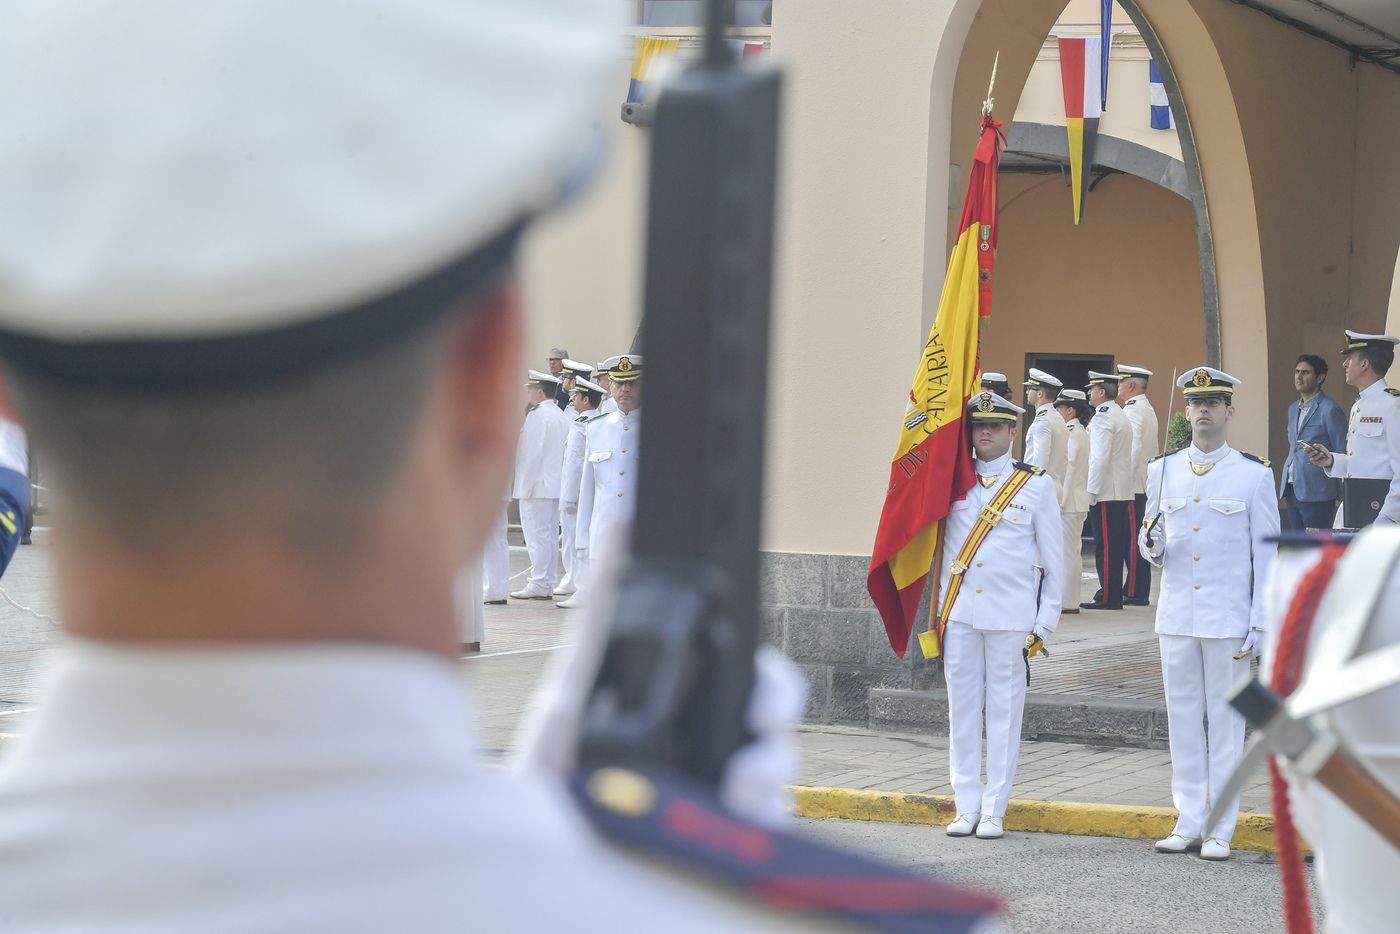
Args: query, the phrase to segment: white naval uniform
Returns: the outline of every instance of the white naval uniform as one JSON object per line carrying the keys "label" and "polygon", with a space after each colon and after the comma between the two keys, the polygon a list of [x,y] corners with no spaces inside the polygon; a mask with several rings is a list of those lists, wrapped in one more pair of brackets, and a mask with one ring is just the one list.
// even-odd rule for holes
{"label": "white naval uniform", "polygon": [[576,546],[585,568],[600,566],[609,552],[623,546],[622,538],[628,527],[634,511],[641,418],[640,407],[628,413],[619,410],[591,421],[586,427],[586,443],[577,520]]}
{"label": "white naval uniform", "polygon": [[1094,501],[1132,501],[1134,492],[1132,453],[1133,436],[1131,424],[1121,406],[1112,398],[1097,406],[1087,428],[1090,444],[1090,453],[1086,488]]}
{"label": "white naval uniform", "polygon": [[607,396],[602,401],[598,410],[601,415],[606,415],[611,413],[617,411],[617,403],[611,396]]}
{"label": "white naval uniform", "polygon": [[530,575],[524,589],[536,594],[549,596],[558,580],[559,542],[559,510],[560,486],[564,449],[569,430],[569,419],[551,399],[532,407],[527,414],[518,440],[512,496],[519,501],[521,525],[531,563]]}
{"label": "white naval uniform", "polygon": [[454,585],[454,601],[459,623],[458,641],[463,644],[484,642],[484,609],[482,599],[483,587],[481,562],[470,561],[459,573]]}
{"label": "white naval uniform", "polygon": [[[1203,826],[1215,797],[1240,762],[1246,723],[1229,705],[1229,691],[1249,670],[1249,658],[1235,659],[1251,629],[1266,629],[1264,582],[1277,547],[1268,540],[1279,533],[1280,523],[1272,471],[1264,464],[1224,445],[1206,454],[1193,445],[1150,463],[1147,517],[1157,516],[1160,489],[1159,553],[1153,557],[1146,546],[1146,528],[1137,536],[1142,555],[1162,570],[1156,616],[1169,721],[1173,800],[1179,814],[1175,832],[1185,837],[1213,837],[1229,842],[1234,832],[1239,801],[1234,802],[1219,827]],[[1206,474],[1197,476],[1190,465],[1215,464]]]}
{"label": "white naval uniform", "polygon": [[[1345,453],[1333,452],[1334,463],[1324,471],[1328,476],[1343,479],[1350,477],[1392,480],[1377,522],[1400,523],[1400,396],[1392,395],[1384,380],[1378,380],[1361,392],[1351,408],[1348,423],[1347,449]],[[1343,527],[1343,509],[1339,505],[1333,527]]]}
{"label": "white naval uniform", "polygon": [[1131,453],[1130,459],[1133,471],[1133,494],[1145,494],[1148,463],[1159,454],[1159,423],[1155,411],[1145,394],[1125,401],[1122,407],[1132,432]]}
{"label": "white naval uniform", "polygon": [[1037,409],[1026,435],[1023,461],[1046,471],[1055,483],[1057,494],[1062,495],[1067,465],[1068,430],[1065,422],[1051,403],[1042,403]]}
{"label": "white naval uniform", "polygon": [[507,535],[508,525],[508,500],[501,507],[484,543],[481,577],[483,586],[482,599],[488,601],[497,601],[506,600],[510,591],[509,548]]}
{"label": "white naval uniform", "polygon": [[[1400,853],[1362,819],[1321,785],[1290,776],[1289,792],[1297,827],[1313,847],[1317,888],[1322,901],[1328,934],[1390,934],[1400,913]],[[1335,729],[1354,753],[1392,788],[1400,787],[1400,720],[1394,713],[1400,709],[1400,685],[1395,685],[1336,706],[1327,713]],[[1262,679],[1271,681],[1276,638],[1300,580],[1318,561],[1317,549],[1282,548],[1271,570],[1267,590],[1269,644],[1263,658]],[[1400,614],[1393,609],[1400,605],[1400,575],[1391,574],[1356,652],[1363,655],[1400,642]],[[1303,681],[1311,676],[1315,648],[1329,637],[1328,620],[1320,616],[1314,620],[1304,666]],[[1364,548],[1383,536],[1400,536],[1400,530],[1376,525],[1354,540]]]}
{"label": "white naval uniform", "polygon": [[[1026,668],[1022,653],[1027,635],[1035,628],[1046,634],[1053,632],[1059,619],[1063,575],[1061,522],[1053,481],[1042,473],[1031,478],[1008,505],[1000,522],[989,532],[965,574],[946,629],[943,658],[949,705],[950,769],[957,813],[981,813],[1000,818],[1005,814],[1017,762],[1026,685]],[[944,558],[940,574],[940,593],[946,593],[953,559],[972,530],[981,511],[1016,468],[1009,453],[992,462],[974,461],[979,477],[1000,476],[990,489],[976,482],[965,498],[952,504],[945,523]],[[1043,572],[1038,605],[1036,576],[1025,574],[1028,555]],[[981,783],[981,752],[985,711],[987,785]]]}
{"label": "white naval uniform", "polygon": [[576,563],[576,524],[586,442],[586,425],[601,414],[596,408],[575,415],[570,424],[562,461],[559,506],[559,520],[562,530],[563,546],[562,550],[564,574],[557,589],[559,593],[570,594],[582,588],[582,566]]}
{"label": "white naval uniform", "polygon": [[475,717],[459,668],[446,658],[407,648],[345,643],[155,648],[76,642],[55,652],[57,671],[35,716],[0,759],[0,928],[26,934],[66,934],[80,931],[227,934],[255,931],[309,934],[606,931],[802,931],[810,928],[809,914],[777,915],[668,869],[664,861],[626,852],[603,841],[585,822],[559,783],[487,764],[474,747]]}
{"label": "white naval uniform", "polygon": [[1082,574],[1082,530],[1089,508],[1087,485],[1089,446],[1087,430],[1076,418],[1065,422],[1067,433],[1067,466],[1065,482],[1060,498],[1061,516],[1064,540],[1063,558],[1064,568],[1064,583],[1062,589],[1062,602],[1064,607],[1077,607],[1080,601]]}

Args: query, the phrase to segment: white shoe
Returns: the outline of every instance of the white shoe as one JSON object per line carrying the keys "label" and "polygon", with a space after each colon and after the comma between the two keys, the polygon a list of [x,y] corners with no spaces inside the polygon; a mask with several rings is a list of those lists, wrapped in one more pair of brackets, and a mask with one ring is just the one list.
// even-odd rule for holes
{"label": "white shoe", "polygon": [[1004,834],[1002,818],[981,814],[976,831],[976,836],[980,839],[1000,839]]}
{"label": "white shoe", "polygon": [[585,604],[581,601],[576,594],[564,600],[556,602],[556,607],[568,609],[579,608]]}
{"label": "white shoe", "polygon": [[551,595],[549,591],[538,591],[528,587],[519,591],[510,593],[510,596],[515,599],[526,600],[534,599],[541,600],[547,600],[551,599]]}
{"label": "white shoe", "polygon": [[1205,840],[1201,846],[1200,855],[1201,860],[1216,861],[1223,861],[1228,859],[1230,854],[1230,846],[1225,840],[1212,837]]}
{"label": "white shoe", "polygon": [[947,836],[958,837],[964,837],[972,835],[977,828],[978,820],[978,814],[974,812],[969,812],[960,815],[946,827]]}
{"label": "white shoe", "polygon": [[562,583],[554,589],[552,595],[560,597],[567,597],[572,595],[576,592],[576,588],[570,584]]}
{"label": "white shoe", "polygon": [[1156,842],[1154,848],[1157,853],[1168,854],[1176,854],[1185,853],[1194,848],[1198,848],[1202,845],[1200,838],[1185,836],[1174,832],[1166,838]]}

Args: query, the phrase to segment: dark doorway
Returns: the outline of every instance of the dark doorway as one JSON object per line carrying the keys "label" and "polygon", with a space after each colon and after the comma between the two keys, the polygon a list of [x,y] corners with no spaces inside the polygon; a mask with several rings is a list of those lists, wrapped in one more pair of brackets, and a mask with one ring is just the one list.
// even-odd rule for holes
{"label": "dark doorway", "polygon": [[1026,358],[1026,368],[1035,367],[1046,372],[1060,380],[1066,388],[1085,390],[1090,369],[1099,372],[1112,372],[1116,365],[1113,356],[1078,354],[1049,353],[1027,353]]}

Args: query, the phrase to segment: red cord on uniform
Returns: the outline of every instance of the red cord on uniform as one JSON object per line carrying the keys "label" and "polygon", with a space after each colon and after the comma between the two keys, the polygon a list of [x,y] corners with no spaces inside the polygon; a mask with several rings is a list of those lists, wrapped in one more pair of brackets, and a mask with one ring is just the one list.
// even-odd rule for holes
{"label": "red cord on uniform", "polygon": [[[1334,542],[1322,546],[1319,560],[1304,576],[1290,604],[1281,627],[1275,655],[1270,687],[1283,698],[1292,694],[1300,683],[1313,623],[1321,601],[1345,547]],[[1276,843],[1283,896],[1285,925],[1288,934],[1314,934],[1312,913],[1304,878],[1301,848],[1292,813],[1287,782],[1276,759],[1271,756],[1269,763]]]}

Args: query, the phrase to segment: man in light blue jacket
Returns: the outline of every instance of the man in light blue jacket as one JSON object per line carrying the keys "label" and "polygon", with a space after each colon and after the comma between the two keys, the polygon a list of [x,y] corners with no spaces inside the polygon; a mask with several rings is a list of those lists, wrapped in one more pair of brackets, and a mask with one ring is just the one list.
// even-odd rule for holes
{"label": "man in light blue jacket", "polygon": [[1327,475],[1325,471],[1311,463],[1297,442],[1320,443],[1330,451],[1346,450],[1347,416],[1322,390],[1329,367],[1322,357],[1305,353],[1298,358],[1294,374],[1294,384],[1301,397],[1290,404],[1287,417],[1288,451],[1280,479],[1279,494],[1286,506],[1291,528],[1331,528],[1340,492],[1340,481]]}

